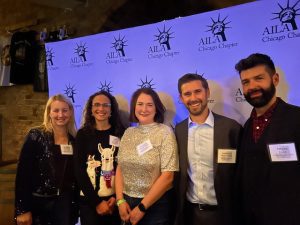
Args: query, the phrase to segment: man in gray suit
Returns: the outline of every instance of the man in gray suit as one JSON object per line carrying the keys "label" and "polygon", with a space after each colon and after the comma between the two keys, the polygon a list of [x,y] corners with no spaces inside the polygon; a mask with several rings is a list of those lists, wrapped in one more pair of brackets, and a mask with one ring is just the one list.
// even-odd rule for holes
{"label": "man in gray suit", "polygon": [[179,155],[180,171],[177,175],[175,183],[175,187],[177,191],[177,212],[175,225],[233,225],[233,211],[232,202],[234,177],[237,147],[242,127],[235,121],[231,119],[212,112],[207,105],[210,92],[207,80],[201,76],[196,74],[186,74],[178,80],[178,90],[180,94],[180,99],[189,111],[189,117],[180,123],[176,125],[175,130],[176,138],[178,143]]}

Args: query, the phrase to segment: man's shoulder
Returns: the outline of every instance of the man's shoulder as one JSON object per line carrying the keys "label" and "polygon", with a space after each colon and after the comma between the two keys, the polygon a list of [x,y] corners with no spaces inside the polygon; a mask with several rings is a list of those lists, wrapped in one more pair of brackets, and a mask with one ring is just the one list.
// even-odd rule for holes
{"label": "man's shoulder", "polygon": [[183,126],[186,126],[188,122],[188,118],[185,119],[180,122],[176,124],[175,129]]}
{"label": "man's shoulder", "polygon": [[229,117],[215,113],[213,112],[215,122],[216,121],[221,121],[222,123],[235,125],[237,126],[241,126],[237,121]]}
{"label": "man's shoulder", "polygon": [[289,110],[291,112],[296,113],[300,113],[300,108],[299,106],[288,103],[280,99],[279,102],[279,107],[283,108],[285,110]]}

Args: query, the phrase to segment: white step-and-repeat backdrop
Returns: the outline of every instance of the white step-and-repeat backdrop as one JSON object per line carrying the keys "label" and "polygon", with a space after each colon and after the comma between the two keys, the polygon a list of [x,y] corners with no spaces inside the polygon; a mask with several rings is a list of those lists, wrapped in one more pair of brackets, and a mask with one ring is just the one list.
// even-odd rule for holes
{"label": "white step-and-repeat backdrop", "polygon": [[82,112],[87,99],[93,93],[102,89],[110,91],[117,99],[124,114],[128,112],[131,95],[139,87],[151,87],[158,92],[167,109],[166,124],[174,125],[187,117],[188,113],[184,106],[179,100],[177,88],[177,79],[186,73],[195,73],[203,75],[209,82],[211,93],[209,107],[216,112],[231,117],[243,124],[250,114],[251,108],[243,97],[238,73],[234,69],[235,63],[253,53],[258,52],[270,55],[274,61],[280,76],[280,84],[276,94],[291,104],[300,105],[300,74],[299,70],[300,48],[300,0],[265,0],[181,18],[178,18],[144,26],[87,36],[79,38],[46,44],[49,87],[49,95],[63,93],[71,99],[75,107],[77,125],[80,124]]}

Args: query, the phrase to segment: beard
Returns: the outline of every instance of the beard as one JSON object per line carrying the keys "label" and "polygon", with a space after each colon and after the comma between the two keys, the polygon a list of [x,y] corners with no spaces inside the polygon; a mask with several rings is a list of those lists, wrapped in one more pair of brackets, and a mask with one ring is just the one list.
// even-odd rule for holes
{"label": "beard", "polygon": [[188,105],[186,107],[191,115],[196,116],[198,116],[202,114],[206,108],[207,106],[207,102],[199,101],[198,100],[197,103],[200,103],[200,105],[196,108],[191,107],[190,104],[196,103],[196,102],[192,102],[188,103]]}
{"label": "beard", "polygon": [[[256,108],[259,108],[264,106],[268,104],[275,94],[276,90],[275,86],[272,82],[270,86],[270,87],[266,89],[258,88],[260,89],[255,89],[250,91],[246,94],[244,94],[244,96],[247,102],[251,105]],[[260,92],[261,94],[261,96],[257,97],[253,97],[252,99],[251,95],[252,93],[256,93],[254,92]]]}

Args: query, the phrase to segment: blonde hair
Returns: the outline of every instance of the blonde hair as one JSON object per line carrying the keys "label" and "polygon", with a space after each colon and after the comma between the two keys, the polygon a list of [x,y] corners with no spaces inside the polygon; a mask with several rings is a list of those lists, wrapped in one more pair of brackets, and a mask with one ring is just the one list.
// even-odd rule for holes
{"label": "blonde hair", "polygon": [[69,121],[67,125],[67,130],[74,138],[76,134],[76,127],[74,113],[74,109],[73,104],[69,101],[70,100],[63,95],[59,94],[58,94],[49,98],[46,105],[44,113],[44,120],[42,126],[44,127],[45,131],[52,132],[53,132],[53,128],[50,117],[51,104],[55,101],[59,101],[64,102],[68,105],[70,110],[71,110],[71,116]]}

